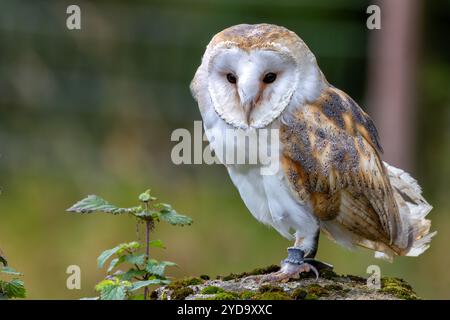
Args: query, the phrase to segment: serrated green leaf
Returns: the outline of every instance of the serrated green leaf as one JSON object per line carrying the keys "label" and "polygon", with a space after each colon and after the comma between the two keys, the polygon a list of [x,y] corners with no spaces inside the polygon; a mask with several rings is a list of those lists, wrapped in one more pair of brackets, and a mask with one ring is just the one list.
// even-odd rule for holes
{"label": "serrated green leaf", "polygon": [[97,291],[101,291],[106,287],[110,286],[114,286],[118,281],[119,280],[115,278],[115,280],[107,279],[105,279],[101,281],[95,286],[95,290]]}
{"label": "serrated green leaf", "polygon": [[158,203],[154,205],[154,207],[160,209],[164,209],[173,210],[172,206],[170,204],[164,203]]}
{"label": "serrated green leaf", "polygon": [[132,241],[132,242],[120,244],[120,247],[117,253],[118,255],[122,255],[125,253],[129,254],[128,253],[128,251],[134,251],[138,250],[141,246],[141,244],[140,243],[136,241]]}
{"label": "serrated green leaf", "polygon": [[12,275],[22,275],[22,273],[18,272],[12,268],[10,267],[4,267],[0,268],[0,273],[2,273]]}
{"label": "serrated green leaf", "polygon": [[140,211],[142,207],[121,208],[113,205],[108,202],[102,198],[95,195],[89,195],[89,196],[79,201],[72,206],[67,211],[71,212],[87,214],[86,213],[100,212],[114,214],[134,213]]}
{"label": "serrated green leaf", "polygon": [[163,240],[155,239],[157,240],[152,240],[149,242],[149,246],[152,247],[161,248],[165,248],[165,246],[163,242],[161,241]]}
{"label": "serrated green leaf", "polygon": [[126,272],[123,273],[119,275],[120,279],[126,281],[131,281],[133,278],[142,277],[146,274],[146,271],[144,270],[138,270],[133,268],[131,269],[130,269]]}
{"label": "serrated green leaf", "polygon": [[121,281],[116,277],[110,277],[109,279],[105,279],[96,285],[95,289],[100,292],[100,300],[126,300],[129,289],[132,288],[132,283],[128,281]]}
{"label": "serrated green leaf", "polygon": [[107,273],[109,273],[116,267],[121,263],[121,259],[123,260],[122,256],[121,258],[116,258],[112,259],[109,266],[107,270]]}
{"label": "serrated green leaf", "polygon": [[144,263],[145,261],[145,254],[136,255],[132,254],[128,254],[130,255],[124,256],[124,260],[129,263],[132,264],[140,265]]}
{"label": "serrated green leaf", "polygon": [[146,271],[150,273],[151,274],[161,277],[163,277],[165,272],[165,268],[168,266],[176,266],[176,264],[172,262],[168,261],[163,261],[159,262],[153,259],[151,260],[149,260],[146,267]]}
{"label": "serrated green leaf", "polygon": [[98,268],[103,268],[104,265],[107,260],[115,254],[119,255],[120,256],[125,252],[128,250],[132,250],[132,251],[136,250],[140,248],[140,243],[135,241],[132,242],[119,244],[119,245],[111,249],[106,250],[101,253],[97,259]]}
{"label": "serrated green leaf", "polygon": [[192,224],[193,220],[189,217],[178,213],[172,208],[165,208],[160,211],[160,219],[165,221],[173,225],[182,225],[180,226],[188,225]]}
{"label": "serrated green leaf", "polygon": [[8,281],[0,281],[0,290],[2,294],[9,298],[25,298],[26,296],[26,290],[24,286],[24,282],[22,280],[18,279],[13,279],[13,280],[6,282]]}
{"label": "serrated green leaf", "polygon": [[107,286],[102,289],[101,292],[100,299],[103,300],[126,300],[127,296],[127,291],[128,291],[127,287],[120,285],[110,285],[112,286]]}
{"label": "serrated green leaf", "polygon": [[117,252],[119,251],[120,247],[121,246],[117,246],[117,247],[103,251],[99,256],[97,259],[97,262],[98,268],[103,268],[104,265],[107,260]]}
{"label": "serrated green leaf", "polygon": [[140,281],[134,282],[131,288],[130,287],[130,291],[135,291],[144,287],[146,287],[150,285],[156,285],[167,284],[171,282],[169,280],[159,279],[152,279],[150,280]]}

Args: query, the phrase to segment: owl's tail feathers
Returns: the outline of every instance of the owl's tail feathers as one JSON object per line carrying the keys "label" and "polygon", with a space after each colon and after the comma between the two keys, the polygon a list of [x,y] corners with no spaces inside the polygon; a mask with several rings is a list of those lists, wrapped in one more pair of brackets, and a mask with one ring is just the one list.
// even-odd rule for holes
{"label": "owl's tail feathers", "polygon": [[422,191],[416,180],[404,171],[388,164],[384,163],[390,179],[391,184],[394,190],[394,195],[399,209],[401,228],[402,232],[399,233],[395,242],[405,249],[401,255],[412,256],[418,256],[429,248],[431,239],[437,232],[430,233],[431,221],[426,218],[427,214],[431,211],[432,207],[422,196]]}

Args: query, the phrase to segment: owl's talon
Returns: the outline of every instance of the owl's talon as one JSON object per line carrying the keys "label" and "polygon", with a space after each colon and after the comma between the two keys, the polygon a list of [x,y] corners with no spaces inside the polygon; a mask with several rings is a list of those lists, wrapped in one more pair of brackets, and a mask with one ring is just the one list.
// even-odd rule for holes
{"label": "owl's talon", "polygon": [[279,271],[271,273],[266,275],[252,276],[247,278],[249,280],[253,280],[259,283],[270,282],[286,282],[292,279],[296,279],[300,278],[300,273],[306,273],[310,272],[314,273],[316,281],[319,277],[319,271],[324,270],[332,270],[333,266],[323,262],[316,260],[312,258],[304,258],[305,254],[301,248],[293,246],[288,248],[288,256],[285,260],[281,262],[281,268]]}
{"label": "owl's talon", "polygon": [[301,264],[295,264],[287,262],[284,262],[281,270],[276,272],[265,275],[255,276],[249,277],[247,278],[255,281],[259,283],[263,283],[282,282],[282,283],[287,282],[292,279],[296,279],[300,278],[300,273],[306,273],[311,271],[316,275],[316,281],[319,277],[319,273],[317,269],[312,265],[305,262]]}
{"label": "owl's talon", "polygon": [[318,271],[313,265],[306,263],[303,264],[306,265],[308,269],[307,272],[309,271],[313,271],[313,273],[314,273],[316,277],[315,280],[318,280],[319,276],[319,272]]}

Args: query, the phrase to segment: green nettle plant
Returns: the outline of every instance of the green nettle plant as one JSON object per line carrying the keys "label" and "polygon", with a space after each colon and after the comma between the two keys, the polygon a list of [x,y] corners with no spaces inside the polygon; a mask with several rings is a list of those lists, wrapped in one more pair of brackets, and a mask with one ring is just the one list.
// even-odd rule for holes
{"label": "green nettle plant", "polygon": [[[100,294],[100,300],[147,300],[149,296],[149,286],[170,284],[170,280],[165,275],[165,267],[177,265],[169,261],[158,261],[150,257],[150,248],[165,248],[162,240],[150,240],[150,233],[155,227],[156,223],[162,220],[170,224],[182,226],[192,224],[192,219],[175,211],[170,204],[162,203],[155,203],[156,198],[151,195],[149,190],[139,195],[140,206],[125,208],[120,208],[95,195],[91,195],[73,205],[68,211],[83,214],[98,212],[107,213],[115,215],[128,214],[136,218],[138,228],[141,224],[145,224],[145,244],[136,241],[121,244],[100,254],[97,260],[99,268],[103,268],[106,262],[110,259],[106,278],[97,284],[95,288]],[[116,269],[124,263],[130,267],[125,271]]]}
{"label": "green nettle plant", "polygon": [[[8,263],[6,258],[0,249],[0,276],[1,276],[0,281],[0,300],[6,299],[19,298],[26,298],[26,290],[24,286],[24,282],[18,278],[23,275],[7,265]],[[1,279],[2,278],[9,279],[7,280]]]}

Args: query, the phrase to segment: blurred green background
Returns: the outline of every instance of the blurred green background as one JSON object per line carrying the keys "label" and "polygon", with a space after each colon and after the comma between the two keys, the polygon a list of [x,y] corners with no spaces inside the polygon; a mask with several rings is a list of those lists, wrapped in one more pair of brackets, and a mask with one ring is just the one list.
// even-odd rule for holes
{"label": "blurred green background", "polygon": [[[96,258],[102,250],[135,238],[134,220],[127,217],[99,215],[81,216],[67,213],[64,209],[88,194],[98,194],[120,205],[135,205],[137,194],[149,187],[160,200],[171,203],[178,211],[194,217],[194,225],[183,228],[160,225],[153,237],[165,240],[167,249],[154,254],[178,263],[180,267],[169,272],[173,277],[208,274],[212,276],[244,271],[278,262],[285,257],[285,248],[291,244],[274,231],[256,222],[242,203],[224,168],[218,165],[173,165],[169,154],[175,143],[170,141],[170,133],[177,128],[193,129],[193,120],[200,120],[200,114],[189,92],[189,85],[206,45],[215,33],[233,24],[267,22],[285,26],[299,34],[315,54],[321,68],[330,82],[348,93],[372,114],[380,110],[367,99],[371,76],[369,44],[372,32],[391,32],[387,30],[369,31],[366,27],[366,9],[371,1],[331,0],[291,1],[286,0],[96,1],[36,1],[2,0],[0,7],[0,179],[0,247],[8,256],[11,266],[23,272],[29,299],[73,299],[96,294],[93,288],[105,272],[96,268]],[[448,33],[450,5],[448,1],[422,1],[416,37],[420,39],[417,55],[415,135],[408,140],[414,145],[411,170],[424,189],[425,196],[434,207],[430,215],[434,229],[439,232],[428,251],[418,258],[397,258],[393,264],[374,259],[372,252],[361,250],[350,252],[322,237],[318,257],[334,264],[337,272],[366,276],[366,268],[373,263],[379,265],[383,275],[402,277],[412,284],[421,297],[450,299],[450,181],[450,69]],[[82,8],[82,31],[69,31],[66,27],[66,7],[74,2]],[[66,289],[66,268],[74,263],[82,269],[82,290]],[[390,143],[382,134],[382,145]]]}

